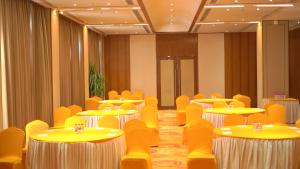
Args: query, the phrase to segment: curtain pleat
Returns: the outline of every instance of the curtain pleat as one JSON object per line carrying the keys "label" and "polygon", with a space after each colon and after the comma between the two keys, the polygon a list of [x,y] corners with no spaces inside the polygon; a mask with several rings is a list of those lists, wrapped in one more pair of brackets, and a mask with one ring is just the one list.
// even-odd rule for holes
{"label": "curtain pleat", "polygon": [[30,121],[36,119],[40,119],[49,123],[52,123],[52,87],[51,64],[51,33],[50,29],[51,15],[50,10],[26,0],[0,0],[1,15],[2,19],[4,40],[4,49],[6,64],[6,69],[8,116],[9,126],[14,126],[22,128]]}
{"label": "curtain pleat", "polygon": [[89,65],[95,65],[97,71],[100,73],[104,74],[104,68],[103,51],[103,36],[93,31],[89,30],[88,35],[89,43]]}
{"label": "curtain pleat", "polygon": [[59,35],[60,39],[59,41],[60,47],[59,52],[60,50],[60,100],[62,106],[68,106],[74,104],[81,105],[79,106],[84,106],[85,93],[84,92],[84,76],[83,43],[83,26],[72,21],[60,15],[59,20]]}

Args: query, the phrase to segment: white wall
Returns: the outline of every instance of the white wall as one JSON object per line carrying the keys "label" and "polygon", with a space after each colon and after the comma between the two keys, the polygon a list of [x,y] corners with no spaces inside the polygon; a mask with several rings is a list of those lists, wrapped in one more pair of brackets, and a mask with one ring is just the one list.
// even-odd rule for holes
{"label": "white wall", "polygon": [[212,92],[218,92],[225,95],[225,79],[224,56],[224,34],[199,34],[198,37],[198,76],[199,92],[204,94],[209,97]]}
{"label": "white wall", "polygon": [[140,90],[143,91],[146,96],[157,96],[157,90],[156,85],[157,87],[156,70],[156,40],[155,35],[131,35],[130,38],[130,73],[131,89],[132,91],[136,90]]}

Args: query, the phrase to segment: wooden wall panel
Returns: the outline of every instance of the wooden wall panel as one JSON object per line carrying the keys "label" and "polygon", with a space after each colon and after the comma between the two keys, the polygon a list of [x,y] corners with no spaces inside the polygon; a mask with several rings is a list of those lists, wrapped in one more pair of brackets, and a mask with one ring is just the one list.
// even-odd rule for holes
{"label": "wooden wall panel", "polygon": [[120,92],[127,89],[128,91],[130,88],[130,44],[129,35],[110,35],[105,37],[104,48],[105,71],[106,87],[106,91],[113,90]]}
{"label": "wooden wall panel", "polygon": [[289,32],[289,96],[291,97],[300,99],[300,66],[299,68],[300,60],[300,28],[296,29],[295,29]]}
{"label": "wooden wall panel", "polygon": [[256,64],[256,33],[248,32],[243,32],[241,33],[226,33],[224,38],[225,52],[225,92],[226,98],[230,98],[237,94],[241,94],[250,96],[252,101],[252,106],[257,106],[257,95]]}

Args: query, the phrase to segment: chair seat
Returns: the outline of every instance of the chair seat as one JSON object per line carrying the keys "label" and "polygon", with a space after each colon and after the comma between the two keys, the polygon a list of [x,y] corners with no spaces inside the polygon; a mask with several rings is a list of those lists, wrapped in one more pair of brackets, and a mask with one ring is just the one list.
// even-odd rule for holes
{"label": "chair seat", "polygon": [[212,154],[208,154],[202,153],[199,151],[195,151],[190,153],[189,153],[188,157],[188,161],[187,166],[188,164],[188,169],[216,169],[216,165],[217,167],[215,156]]}
{"label": "chair seat", "polygon": [[1,157],[0,160],[0,164],[1,162],[10,163],[19,163],[23,160],[19,157],[15,156],[4,156],[6,157]]}
{"label": "chair seat", "polygon": [[121,169],[151,169],[151,160],[150,155],[145,153],[135,152],[136,153],[131,153],[126,155],[122,157],[121,164]]}
{"label": "chair seat", "polygon": [[184,110],[177,110],[176,115],[176,124],[180,126],[183,125],[185,125],[186,121],[186,111]]}

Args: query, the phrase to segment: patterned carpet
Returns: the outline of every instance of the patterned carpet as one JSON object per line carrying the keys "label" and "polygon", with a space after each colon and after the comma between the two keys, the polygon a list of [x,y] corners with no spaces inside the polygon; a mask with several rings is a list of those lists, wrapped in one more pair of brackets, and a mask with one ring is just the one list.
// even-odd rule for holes
{"label": "patterned carpet", "polygon": [[182,127],[180,127],[176,126],[176,111],[174,110],[161,110],[163,111],[159,111],[159,125],[160,139],[160,143],[158,147],[151,148],[151,154],[153,166],[153,169],[186,169],[187,151],[187,147],[183,145],[182,144]]}

